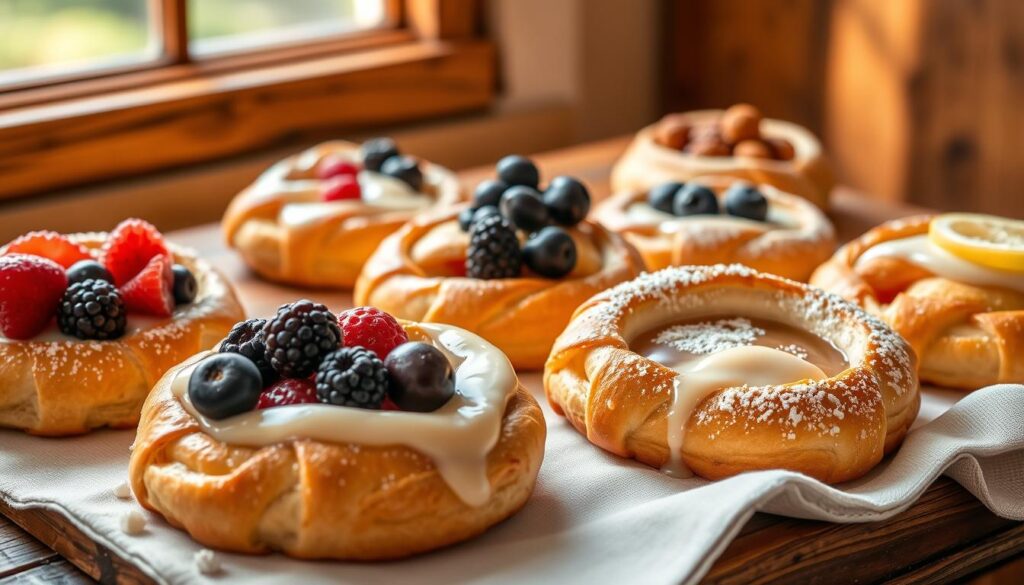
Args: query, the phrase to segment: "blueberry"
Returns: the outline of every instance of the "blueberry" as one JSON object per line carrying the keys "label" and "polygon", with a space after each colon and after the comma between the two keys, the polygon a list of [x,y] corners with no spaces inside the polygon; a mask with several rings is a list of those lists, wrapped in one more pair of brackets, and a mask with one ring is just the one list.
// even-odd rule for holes
{"label": "blueberry", "polygon": [[384,174],[401,180],[407,184],[415,191],[421,191],[424,181],[422,172],[417,159],[413,157],[402,155],[394,155],[385,160],[381,168],[380,172]]}
{"label": "blueberry", "polygon": [[200,414],[212,419],[222,419],[253,410],[256,406],[262,390],[262,380],[258,367],[250,360],[238,353],[217,353],[206,358],[195,368],[188,382],[188,393],[191,403]]}
{"label": "blueberry", "polygon": [[523,247],[523,260],[528,268],[539,275],[549,278],[558,278],[566,275],[574,269],[577,259],[577,252],[575,243],[567,231],[558,227],[550,226],[544,228],[528,240]]}
{"label": "blueberry", "polygon": [[365,169],[376,172],[380,172],[383,164],[388,158],[399,155],[399,151],[396,144],[392,139],[384,137],[379,137],[367,141],[362,144],[361,149],[363,157],[363,165]]}
{"label": "blueberry", "polygon": [[717,197],[711,189],[703,185],[687,184],[676,192],[673,204],[673,211],[676,216],[685,216],[709,214],[717,214],[719,210]]}
{"label": "blueberry", "polygon": [[585,218],[590,208],[590,196],[585,186],[579,181],[574,178],[566,176],[558,176],[551,181],[543,195],[543,200],[548,209],[550,215],[555,222],[568,226],[576,225]]}
{"label": "blueberry", "polygon": [[479,208],[472,208],[464,209],[459,215],[459,222],[461,230],[468,232],[473,225],[485,217],[492,215],[500,215],[500,211],[496,205],[487,205]]}
{"label": "blueberry", "polygon": [[103,280],[112,284],[114,280],[110,272],[99,262],[94,260],[80,260],[72,265],[68,270],[66,274],[69,286],[76,283],[91,279],[98,280]]}
{"label": "blueberry", "polygon": [[393,349],[383,361],[389,375],[388,397],[403,411],[428,412],[436,410],[445,404],[454,394],[454,379],[453,370],[450,363],[444,354],[433,346],[423,342],[407,342]]}
{"label": "blueberry", "polygon": [[664,213],[673,214],[673,206],[676,193],[685,186],[679,182],[668,182],[656,186],[650,189],[647,196],[648,205]]}
{"label": "blueberry", "polygon": [[499,205],[502,194],[509,188],[509,185],[503,181],[496,179],[490,179],[479,183],[474,192],[473,207],[480,208],[486,206],[495,206]]}
{"label": "blueberry", "polygon": [[538,170],[531,160],[525,157],[517,155],[509,155],[498,161],[496,168],[499,179],[511,186],[521,185],[537,189],[539,182],[539,174]]}
{"label": "blueberry", "polygon": [[198,288],[197,282],[194,276],[188,268],[180,264],[174,264],[172,268],[173,278],[174,276],[173,294],[177,305],[192,303],[197,296]]}
{"label": "blueberry", "polygon": [[750,184],[738,183],[731,186],[725,194],[725,209],[728,214],[757,221],[765,221],[768,209],[768,201],[762,193]]}
{"label": "blueberry", "polygon": [[542,199],[540,193],[528,186],[513,186],[506,191],[501,198],[500,207],[501,212],[515,227],[528,233],[535,232],[550,223],[549,212]]}

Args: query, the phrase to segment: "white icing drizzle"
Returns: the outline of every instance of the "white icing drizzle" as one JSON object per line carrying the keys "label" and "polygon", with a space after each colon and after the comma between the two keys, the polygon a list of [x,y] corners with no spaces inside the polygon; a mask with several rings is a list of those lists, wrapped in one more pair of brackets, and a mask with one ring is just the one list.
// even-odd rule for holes
{"label": "white icing drizzle", "polygon": [[669,451],[669,460],[661,470],[668,475],[684,478],[691,477],[692,473],[682,460],[681,453],[687,424],[694,410],[701,401],[715,391],[736,386],[752,387],[793,383],[808,380],[818,381],[827,378],[826,374],[816,365],[784,351],[762,346],[736,346],[710,355],[701,359],[678,364],[665,364],[680,373],[674,378],[672,402],[667,419],[667,440]]}
{"label": "white icing drizzle", "polygon": [[680,217],[656,209],[645,201],[636,201],[628,206],[626,212],[630,219],[640,224],[659,226],[659,230],[665,234],[694,229],[695,224],[707,229],[766,232],[776,229],[795,229],[799,227],[799,221],[779,205],[769,205],[766,221],[757,221],[727,214],[709,214],[685,216]]}
{"label": "white icing drizzle", "polygon": [[425,208],[434,202],[431,197],[415,192],[408,184],[399,179],[376,172],[363,170],[358,173],[357,177],[362,193],[362,201],[367,204],[390,209],[403,210]]}
{"label": "white icing drizzle", "polygon": [[484,505],[490,497],[490,486],[487,476],[487,456],[499,440],[505,408],[518,386],[516,375],[509,361],[498,349],[475,334],[455,327],[437,324],[419,324],[414,327],[447,356],[455,372],[455,395],[445,406],[431,413],[376,411],[321,404],[290,405],[250,412],[222,420],[208,420],[195,410],[188,400],[188,381],[199,360],[178,372],[170,390],[196,419],[204,432],[225,443],[253,446],[265,446],[301,437],[332,442],[375,446],[404,445],[421,452],[432,459],[441,476],[457,496],[470,506]]}
{"label": "white icing drizzle", "polygon": [[955,255],[932,243],[927,235],[916,235],[884,242],[870,248],[856,260],[855,269],[880,258],[900,258],[918,266],[940,277],[972,285],[998,287],[1024,291],[1024,274],[1005,271],[976,264]]}

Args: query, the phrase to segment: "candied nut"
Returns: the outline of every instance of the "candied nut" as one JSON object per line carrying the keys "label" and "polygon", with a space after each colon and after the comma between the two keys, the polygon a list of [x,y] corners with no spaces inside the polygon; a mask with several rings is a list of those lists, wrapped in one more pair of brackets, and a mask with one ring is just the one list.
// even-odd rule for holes
{"label": "candied nut", "polygon": [[771,146],[762,140],[753,139],[749,139],[740,142],[734,147],[733,154],[738,157],[761,158],[769,159],[774,157],[774,152]]}
{"label": "candied nut", "polygon": [[792,144],[787,140],[779,138],[770,138],[765,141],[772,147],[775,159],[786,161],[792,160],[795,156],[795,150]]}
{"label": "candied nut", "polygon": [[736,144],[745,140],[760,138],[759,128],[762,117],[761,113],[755,107],[748,104],[739,104],[731,107],[723,114],[720,125],[722,136],[728,144]]}
{"label": "candied nut", "polygon": [[683,149],[686,153],[699,156],[730,156],[730,151],[729,146],[720,140],[714,139],[701,139],[692,141]]}
{"label": "candied nut", "polygon": [[689,139],[690,131],[690,125],[682,117],[669,115],[665,117],[656,127],[654,136],[656,141],[663,146],[677,150],[682,150]]}

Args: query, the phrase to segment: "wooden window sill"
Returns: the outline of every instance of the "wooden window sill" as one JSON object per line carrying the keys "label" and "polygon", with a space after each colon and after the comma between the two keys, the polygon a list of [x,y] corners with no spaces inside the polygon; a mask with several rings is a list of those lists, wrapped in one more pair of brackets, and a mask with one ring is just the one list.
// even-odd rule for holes
{"label": "wooden window sill", "polygon": [[8,199],[68,186],[221,158],[304,138],[322,136],[324,129],[356,129],[485,108],[495,95],[495,58],[493,45],[487,41],[412,39],[398,30],[385,42],[364,50],[313,57],[294,55],[296,60],[257,64],[241,62],[230,68],[222,64],[189,64],[137,74],[136,78],[94,81],[90,83],[133,83],[113,91],[90,93],[87,88],[71,98],[41,94],[29,105],[17,105],[11,96],[0,96],[0,166],[5,180],[0,184],[0,199]]}

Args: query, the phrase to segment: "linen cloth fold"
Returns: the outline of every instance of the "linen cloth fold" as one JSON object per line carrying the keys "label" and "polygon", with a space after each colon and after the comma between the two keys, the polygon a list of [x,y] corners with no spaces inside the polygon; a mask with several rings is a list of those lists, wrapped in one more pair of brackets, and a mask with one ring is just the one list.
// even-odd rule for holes
{"label": "linen cloth fold", "polygon": [[213,576],[199,574],[193,555],[203,548],[147,511],[147,528],[142,535],[130,536],[119,528],[121,518],[138,504],[114,497],[114,487],[126,480],[131,431],[105,431],[70,439],[46,439],[0,430],[0,498],[16,508],[43,507],[63,514],[85,533],[128,560],[159,583],[365,583],[369,582],[432,583],[609,583],[613,582],[696,583],[756,511],[834,522],[880,521],[907,509],[940,474],[951,476],[999,516],[1024,521],[1024,385],[997,385],[965,395],[949,390],[925,389],[919,418],[900,450],[862,479],[833,487],[795,473],[779,471],[752,472],[716,482],[668,477],[653,469],[600,451],[546,407],[538,373],[521,378],[544,405],[549,431],[544,463],[533,497],[517,515],[470,542],[403,561],[379,563],[302,562],[279,555],[250,556],[216,553],[224,571]]}

